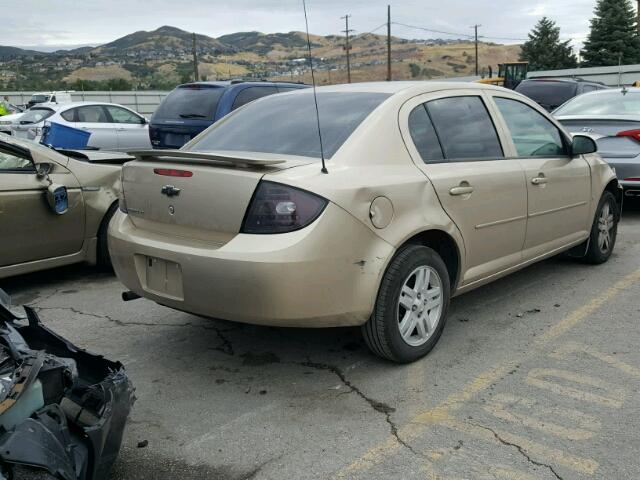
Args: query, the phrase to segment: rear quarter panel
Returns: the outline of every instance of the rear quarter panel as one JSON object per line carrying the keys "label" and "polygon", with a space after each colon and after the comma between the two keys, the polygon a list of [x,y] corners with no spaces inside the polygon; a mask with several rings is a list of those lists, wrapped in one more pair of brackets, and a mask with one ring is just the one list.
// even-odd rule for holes
{"label": "rear quarter panel", "polygon": [[120,188],[120,178],[121,166],[117,165],[89,164],[90,163],[70,158],[68,161],[67,167],[76,177],[79,181],[82,188],[86,211],[86,238],[92,238],[96,237],[103,219],[109,208],[117,201]]}

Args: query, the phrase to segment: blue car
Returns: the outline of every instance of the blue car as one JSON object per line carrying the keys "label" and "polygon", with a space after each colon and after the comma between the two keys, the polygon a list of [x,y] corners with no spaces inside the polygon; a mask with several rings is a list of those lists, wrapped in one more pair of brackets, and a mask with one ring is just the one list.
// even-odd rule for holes
{"label": "blue car", "polygon": [[252,101],[262,97],[278,93],[288,92],[295,89],[308,88],[308,85],[297,83],[270,82],[218,81],[198,82],[180,85],[173,90],[161,103],[151,119],[149,127],[149,133],[152,146],[157,149],[176,149],[181,147],[216,121],[238,108]]}

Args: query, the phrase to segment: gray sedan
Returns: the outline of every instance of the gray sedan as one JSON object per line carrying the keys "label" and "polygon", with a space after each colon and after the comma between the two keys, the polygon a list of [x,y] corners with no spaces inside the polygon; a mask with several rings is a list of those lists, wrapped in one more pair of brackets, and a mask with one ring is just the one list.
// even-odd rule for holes
{"label": "gray sedan", "polygon": [[599,91],[584,94],[568,101],[552,113],[571,133],[591,136],[598,143],[598,152],[616,171],[618,179],[625,190],[625,195],[629,197],[640,197],[640,88],[626,88]]}

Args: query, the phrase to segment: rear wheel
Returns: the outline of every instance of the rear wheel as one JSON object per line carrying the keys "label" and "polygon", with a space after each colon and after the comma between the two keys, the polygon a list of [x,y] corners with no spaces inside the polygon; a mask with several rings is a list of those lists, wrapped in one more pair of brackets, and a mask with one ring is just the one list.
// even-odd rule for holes
{"label": "rear wheel", "polygon": [[435,251],[427,247],[416,245],[409,245],[401,250],[392,261],[383,278],[373,314],[369,320],[361,329],[367,346],[376,354],[384,358],[401,363],[412,362],[427,354],[436,344],[443,330],[450,299],[450,285],[448,272],[445,264]]}
{"label": "rear wheel", "polygon": [[613,194],[609,191],[605,191],[600,200],[592,227],[587,252],[585,256],[586,261],[593,264],[600,264],[606,262],[612,254],[615,245],[617,234],[617,225],[619,218],[619,208],[616,200]]}
{"label": "rear wheel", "polygon": [[96,260],[98,268],[105,270],[108,270],[112,268],[110,256],[108,249],[107,233],[109,224],[118,207],[117,201],[108,210],[104,217],[99,229],[97,239],[97,245]]}

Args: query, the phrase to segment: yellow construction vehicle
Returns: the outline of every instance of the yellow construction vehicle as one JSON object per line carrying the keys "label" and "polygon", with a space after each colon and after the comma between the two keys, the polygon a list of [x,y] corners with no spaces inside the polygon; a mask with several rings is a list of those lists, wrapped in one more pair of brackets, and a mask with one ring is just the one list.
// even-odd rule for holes
{"label": "yellow construction vehicle", "polygon": [[525,80],[528,72],[529,62],[514,62],[512,63],[505,63],[499,65],[498,77],[493,77],[491,72],[489,77],[476,81],[479,83],[496,85],[505,87],[512,90],[516,88],[522,80]]}

